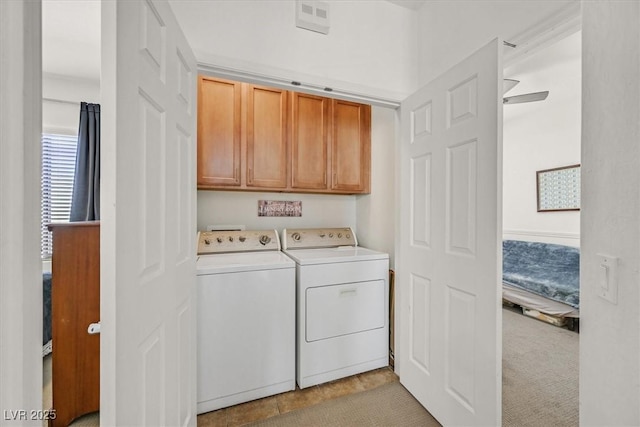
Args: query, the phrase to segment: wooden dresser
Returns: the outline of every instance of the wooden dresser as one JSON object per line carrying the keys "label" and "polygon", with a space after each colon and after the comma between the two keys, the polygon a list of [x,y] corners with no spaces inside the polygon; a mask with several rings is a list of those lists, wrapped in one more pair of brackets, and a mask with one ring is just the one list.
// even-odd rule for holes
{"label": "wooden dresser", "polygon": [[53,407],[57,417],[49,422],[51,426],[66,426],[73,420],[85,414],[99,410],[100,393],[100,335],[90,335],[87,331],[89,324],[100,321],[100,231],[99,222],[76,222],[72,223],[48,225],[53,234],[52,283],[52,338],[53,342],[52,367],[52,387]]}

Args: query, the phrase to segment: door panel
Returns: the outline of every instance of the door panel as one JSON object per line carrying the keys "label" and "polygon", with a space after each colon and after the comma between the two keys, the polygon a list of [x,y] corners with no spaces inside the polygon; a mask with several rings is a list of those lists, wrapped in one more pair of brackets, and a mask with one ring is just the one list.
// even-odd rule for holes
{"label": "door panel", "polygon": [[331,100],[327,98],[292,92],[291,99],[292,118],[291,123],[291,154],[292,188],[303,189],[327,189],[328,148],[330,121],[329,113]]}
{"label": "door panel", "polygon": [[333,128],[331,144],[332,189],[365,193],[369,191],[370,183],[370,162],[371,138],[370,134],[371,106],[333,99],[332,104],[332,110]]}
{"label": "door panel", "polygon": [[501,326],[500,322],[501,218],[501,108],[500,83],[502,78],[500,51],[501,44],[496,40],[452,68],[403,102],[401,108],[400,187],[401,213],[398,276],[401,338],[399,368],[401,383],[444,425],[501,425]]}
{"label": "door panel", "polygon": [[145,0],[137,2],[102,2],[103,160],[101,230],[101,421],[103,425],[195,425],[195,304],[196,78],[196,61],[166,1]]}
{"label": "door panel", "polygon": [[246,107],[247,121],[247,187],[286,188],[287,184],[287,167],[288,149],[287,126],[287,91],[257,86],[247,85]]}
{"label": "door panel", "polygon": [[[241,83],[204,77],[199,77],[198,96],[198,185],[202,187],[215,185],[232,186],[240,186],[241,148]],[[180,99],[183,100],[183,91],[188,82],[185,82],[184,61],[180,61],[181,77]]]}

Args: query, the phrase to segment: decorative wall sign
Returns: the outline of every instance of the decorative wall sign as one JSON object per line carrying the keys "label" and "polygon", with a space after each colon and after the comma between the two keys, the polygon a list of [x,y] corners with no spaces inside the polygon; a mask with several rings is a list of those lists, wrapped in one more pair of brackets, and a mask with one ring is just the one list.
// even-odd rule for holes
{"label": "decorative wall sign", "polygon": [[258,200],[258,216],[275,217],[302,217],[302,201],[285,201],[263,200]]}
{"label": "decorative wall sign", "polygon": [[536,172],[537,178],[537,212],[550,211],[557,211],[580,210],[580,165],[573,165],[564,167],[538,171]]}

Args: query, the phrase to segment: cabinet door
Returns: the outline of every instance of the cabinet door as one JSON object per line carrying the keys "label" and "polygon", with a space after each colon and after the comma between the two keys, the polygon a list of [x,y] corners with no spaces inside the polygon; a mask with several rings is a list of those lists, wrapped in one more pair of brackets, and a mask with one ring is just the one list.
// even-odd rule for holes
{"label": "cabinet door", "polygon": [[286,127],[287,121],[287,91],[277,89],[251,85],[247,85],[246,108],[247,120],[246,124],[247,152],[247,187],[274,188],[287,188],[287,164],[288,148]]}
{"label": "cabinet door", "polygon": [[100,230],[98,222],[74,222],[62,224],[53,224],[48,227],[53,233],[52,284],[52,337],[53,341],[52,370],[52,403],[57,417],[49,424],[54,427],[66,426],[77,417],[100,409],[100,336],[87,334],[89,324],[100,321]]}
{"label": "cabinet door", "polygon": [[291,187],[295,189],[327,189],[328,143],[330,124],[330,99],[301,93],[291,93],[292,112],[291,129]]}
{"label": "cabinet door", "polygon": [[331,145],[332,149],[332,175],[331,190],[346,191],[357,193],[368,193],[370,188],[370,153],[371,137],[370,133],[371,117],[371,106],[339,100],[332,100],[332,106],[333,128]]}
{"label": "cabinet door", "polygon": [[241,122],[241,83],[200,76],[199,80],[198,99],[198,130],[197,181],[198,187],[205,188],[209,186],[240,186]]}

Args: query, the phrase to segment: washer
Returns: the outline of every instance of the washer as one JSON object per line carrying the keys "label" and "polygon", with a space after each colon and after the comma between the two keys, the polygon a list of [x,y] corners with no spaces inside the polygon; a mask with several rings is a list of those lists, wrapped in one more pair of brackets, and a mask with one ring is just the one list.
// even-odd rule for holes
{"label": "washer", "polygon": [[295,263],[280,251],[280,242],[276,230],[261,231],[216,231],[199,233],[197,269],[197,377],[197,414],[295,389]]}
{"label": "washer", "polygon": [[323,229],[284,229],[282,238],[284,252],[296,262],[297,314],[297,335],[296,339],[297,359],[296,379],[299,387],[303,388],[386,366],[389,360],[389,318],[388,291],[389,259],[388,254],[357,246],[357,239],[351,228],[327,228]]}

